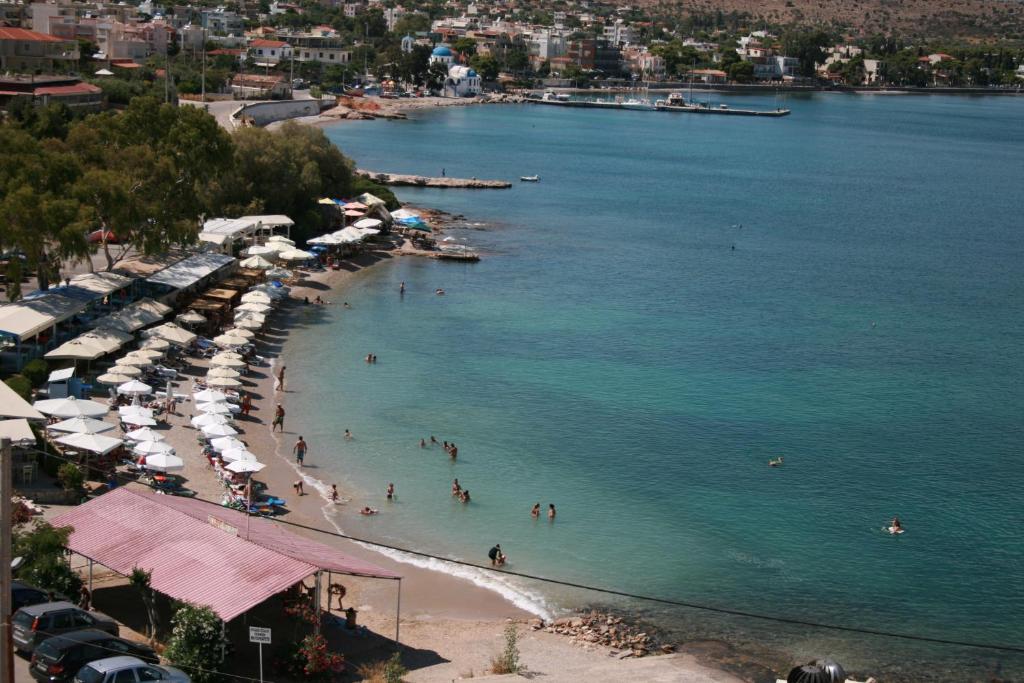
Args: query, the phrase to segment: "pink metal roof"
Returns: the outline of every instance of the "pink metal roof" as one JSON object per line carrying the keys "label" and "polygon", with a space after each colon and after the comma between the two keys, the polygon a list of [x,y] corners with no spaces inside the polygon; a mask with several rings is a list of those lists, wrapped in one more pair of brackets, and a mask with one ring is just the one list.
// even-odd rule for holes
{"label": "pink metal roof", "polygon": [[[321,569],[337,573],[386,579],[399,579],[400,575],[366,561],[351,557],[325,544],[300,536],[265,518],[252,517],[248,519],[248,541],[283,555],[315,565]],[[242,512],[193,499],[167,496],[159,496],[161,503],[193,518],[205,522],[211,517],[238,529],[240,537],[245,538],[247,518]]]}
{"label": "pink metal roof", "polygon": [[58,527],[70,526],[74,528],[68,543],[70,549],[126,576],[136,567],[150,571],[152,588],[172,598],[210,607],[226,622],[318,571],[317,567],[244,540],[205,521],[193,518],[161,503],[170,496],[134,492],[126,488],[118,488],[55,518],[51,524]]}

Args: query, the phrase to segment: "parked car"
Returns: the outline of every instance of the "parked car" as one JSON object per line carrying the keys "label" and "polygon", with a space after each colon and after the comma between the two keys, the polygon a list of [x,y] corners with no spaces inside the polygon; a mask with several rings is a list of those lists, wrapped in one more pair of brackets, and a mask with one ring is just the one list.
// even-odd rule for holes
{"label": "parked car", "polygon": [[74,679],[74,683],[145,683],[151,681],[167,681],[171,683],[191,683],[189,676],[182,671],[173,667],[148,664],[135,657],[119,656],[90,662],[81,668]]}
{"label": "parked car", "polygon": [[52,601],[48,592],[25,583],[18,581],[12,581],[12,612],[27,606],[44,603]]}
{"label": "parked car", "polygon": [[116,234],[110,230],[97,229],[87,234],[87,241],[91,244],[99,244],[103,242],[105,237],[107,244],[121,244]]}
{"label": "parked car", "polygon": [[29,671],[34,680],[50,683],[63,683],[71,681],[82,667],[91,662],[116,656],[128,656],[135,657],[151,664],[159,664],[159,658],[155,651],[147,645],[126,640],[100,630],[88,629],[50,638],[38,645],[33,653]]}
{"label": "parked car", "polygon": [[42,642],[51,637],[85,629],[96,629],[115,635],[119,634],[118,624],[109,617],[100,613],[85,611],[66,601],[37,604],[21,608],[12,617],[14,649],[29,654]]}

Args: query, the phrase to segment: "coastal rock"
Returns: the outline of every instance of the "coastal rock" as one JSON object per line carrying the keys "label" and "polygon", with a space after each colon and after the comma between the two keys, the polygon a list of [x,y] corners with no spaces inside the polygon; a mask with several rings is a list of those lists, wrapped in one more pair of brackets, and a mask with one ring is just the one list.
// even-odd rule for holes
{"label": "coastal rock", "polygon": [[536,618],[529,621],[530,628],[534,630],[539,630],[544,627],[544,623],[542,619]]}
{"label": "coastal rock", "polygon": [[582,626],[583,624],[583,620],[578,618],[574,619],[572,619],[569,625],[574,628],[578,628]]}

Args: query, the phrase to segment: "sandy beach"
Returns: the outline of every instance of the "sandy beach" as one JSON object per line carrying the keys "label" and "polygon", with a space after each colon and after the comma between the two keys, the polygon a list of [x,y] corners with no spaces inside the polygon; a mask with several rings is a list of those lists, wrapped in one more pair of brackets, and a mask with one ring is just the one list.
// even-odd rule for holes
{"label": "sandy beach", "polygon": [[[618,681],[622,680],[679,681],[742,681],[685,653],[624,660],[604,646],[572,644],[567,637],[530,628],[535,616],[515,606],[499,594],[452,575],[399,562],[346,539],[290,526],[290,531],[303,534],[401,574],[401,642],[411,681],[441,681],[486,676],[491,657],[501,652],[502,632],[509,620],[519,624],[522,660],[532,672],[544,674],[547,681]],[[282,364],[287,365],[287,331],[298,325],[304,297],[317,297],[340,304],[343,290],[369,266],[391,258],[410,258],[390,252],[372,252],[349,264],[350,269],[314,274],[292,289],[291,297],[268,317],[268,323],[257,339],[265,364],[253,367],[240,388],[253,396],[253,413],[235,420],[240,437],[267,467],[255,477],[268,485],[268,492],[287,500],[288,512],[281,520],[331,532],[335,531],[324,517],[324,506],[330,506],[328,481],[316,486],[317,460],[331,457],[329,445],[312,443],[301,472],[290,454],[302,427],[302,416],[287,414],[283,432],[271,433],[270,425],[275,405],[280,401],[287,413],[289,396],[304,389],[285,380],[285,391],[274,391],[273,372]],[[395,632],[396,582],[335,576],[348,589],[344,607],[355,606],[359,621],[380,637],[378,647],[344,648],[352,662],[385,656]],[[185,400],[160,428],[186,464],[181,474],[200,499],[220,501],[224,489],[199,452],[196,430],[189,424],[193,403]],[[360,491],[340,490],[340,525],[364,505],[378,503],[380,499]],[[207,361],[194,360],[181,376],[176,392],[189,393],[192,378],[205,376]],[[306,495],[297,496],[292,484],[302,478]]]}

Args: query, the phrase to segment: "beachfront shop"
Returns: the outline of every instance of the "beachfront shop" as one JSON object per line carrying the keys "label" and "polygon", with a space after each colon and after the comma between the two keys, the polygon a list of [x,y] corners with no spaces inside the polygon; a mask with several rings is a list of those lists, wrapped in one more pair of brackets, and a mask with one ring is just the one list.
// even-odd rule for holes
{"label": "beachfront shop", "polygon": [[222,630],[230,642],[222,670],[249,675],[255,674],[256,649],[248,640],[249,626],[270,628],[273,633],[266,671],[273,674],[272,661],[286,656],[291,644],[309,636],[324,637],[328,652],[343,655],[375,638],[358,625],[355,609],[343,606],[345,576],[394,581],[396,602],[394,639],[378,639],[378,644],[392,650],[398,645],[401,590],[401,575],[289,531],[271,520],[196,499],[162,495],[120,487],[54,518],[53,525],[73,528],[66,547],[84,559],[88,567],[87,584],[96,607],[126,623],[116,611],[132,600],[131,593],[101,586],[93,580],[97,565],[127,577],[137,568],[150,572],[150,588],[169,599],[211,608],[221,620]]}

